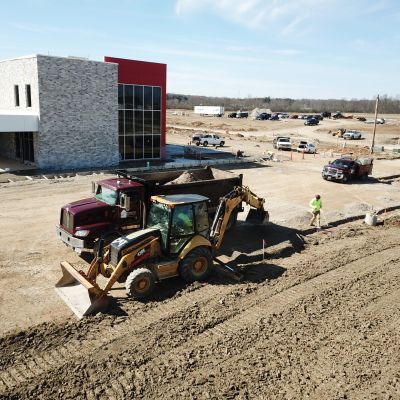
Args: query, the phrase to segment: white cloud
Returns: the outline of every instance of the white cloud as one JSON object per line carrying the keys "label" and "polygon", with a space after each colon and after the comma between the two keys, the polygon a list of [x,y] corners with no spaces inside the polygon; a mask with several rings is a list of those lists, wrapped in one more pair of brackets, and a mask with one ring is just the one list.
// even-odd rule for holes
{"label": "white cloud", "polygon": [[332,10],[334,5],[344,2],[346,0],[201,0],[177,0],[175,8],[177,15],[181,16],[185,14],[190,14],[202,9],[209,10],[224,18],[243,25],[252,29],[261,29],[273,26],[277,26],[281,33],[286,35],[290,35],[298,32],[299,28],[305,21],[310,22],[314,21],[322,15],[326,13],[328,9]]}

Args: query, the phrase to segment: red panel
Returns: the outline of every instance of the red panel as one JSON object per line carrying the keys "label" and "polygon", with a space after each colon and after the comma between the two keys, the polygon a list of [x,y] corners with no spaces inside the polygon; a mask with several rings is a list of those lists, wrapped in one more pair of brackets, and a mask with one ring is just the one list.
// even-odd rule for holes
{"label": "red panel", "polygon": [[133,84],[155,86],[160,86],[162,89],[162,108],[161,112],[162,116],[161,153],[161,157],[165,159],[166,128],[166,75],[167,65],[165,64],[118,58],[104,56],[104,62],[118,63],[118,83]]}

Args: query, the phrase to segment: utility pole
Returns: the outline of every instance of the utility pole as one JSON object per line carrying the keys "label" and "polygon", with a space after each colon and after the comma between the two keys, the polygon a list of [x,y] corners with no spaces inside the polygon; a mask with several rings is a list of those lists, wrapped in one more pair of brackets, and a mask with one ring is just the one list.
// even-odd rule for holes
{"label": "utility pole", "polygon": [[378,95],[376,100],[375,111],[374,127],[373,134],[371,149],[370,153],[372,154],[374,153],[375,139],[376,130],[377,120],[378,105],[379,101],[379,95]]}

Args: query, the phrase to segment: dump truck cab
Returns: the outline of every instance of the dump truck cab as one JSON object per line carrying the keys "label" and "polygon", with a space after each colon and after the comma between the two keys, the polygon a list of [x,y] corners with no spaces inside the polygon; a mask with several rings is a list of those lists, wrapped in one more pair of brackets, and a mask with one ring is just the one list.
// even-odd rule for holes
{"label": "dump truck cab", "polygon": [[125,231],[129,231],[139,229],[143,226],[143,219],[145,204],[145,189],[143,184],[124,178],[113,178],[100,181],[92,184],[93,197],[69,203],[62,207],[60,215],[60,221],[56,228],[57,234],[63,242],[78,252],[87,249],[93,248],[99,237],[105,238],[108,243],[118,237]]}

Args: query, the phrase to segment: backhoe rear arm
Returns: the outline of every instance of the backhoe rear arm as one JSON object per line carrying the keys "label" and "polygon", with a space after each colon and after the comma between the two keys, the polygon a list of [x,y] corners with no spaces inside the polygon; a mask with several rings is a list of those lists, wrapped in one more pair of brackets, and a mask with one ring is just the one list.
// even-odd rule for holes
{"label": "backhoe rear arm", "polygon": [[246,186],[236,187],[236,188],[225,196],[221,198],[220,203],[217,209],[210,231],[210,240],[213,245],[213,250],[218,250],[221,246],[228,223],[232,213],[242,201],[254,208],[258,210],[263,210],[265,200],[259,197],[255,194]]}

